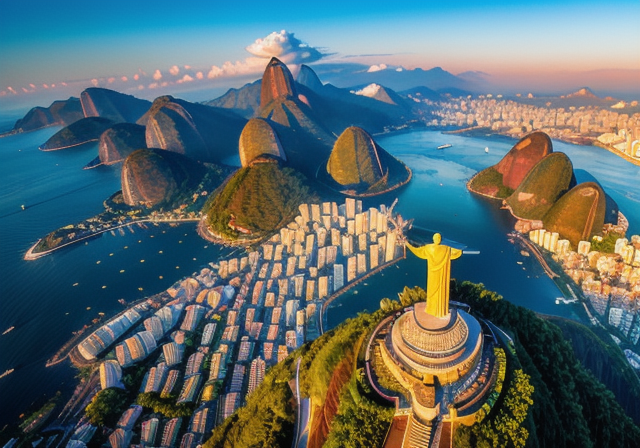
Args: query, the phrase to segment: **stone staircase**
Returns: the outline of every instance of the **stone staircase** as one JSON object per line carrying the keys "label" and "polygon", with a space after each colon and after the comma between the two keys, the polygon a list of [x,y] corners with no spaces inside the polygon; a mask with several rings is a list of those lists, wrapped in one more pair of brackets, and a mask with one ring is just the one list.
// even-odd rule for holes
{"label": "stone staircase", "polygon": [[430,424],[424,424],[420,422],[412,415],[409,418],[408,426],[406,430],[402,446],[402,448],[430,448],[433,434],[433,426]]}

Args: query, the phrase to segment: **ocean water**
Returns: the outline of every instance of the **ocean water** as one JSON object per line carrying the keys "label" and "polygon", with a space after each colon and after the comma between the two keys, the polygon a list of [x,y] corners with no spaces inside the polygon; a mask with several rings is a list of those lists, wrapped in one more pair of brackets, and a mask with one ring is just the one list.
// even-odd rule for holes
{"label": "ocean water", "polygon": [[[36,240],[56,228],[85,219],[100,212],[103,200],[120,188],[120,166],[83,170],[83,166],[97,155],[96,143],[58,152],[41,152],[36,148],[59,129],[58,127],[0,139],[0,155],[3,161],[3,175],[0,179],[0,333],[13,325],[16,329],[0,337],[0,373],[13,367],[16,371],[0,380],[0,427],[14,419],[34,402],[42,401],[59,390],[68,391],[75,386],[74,371],[66,362],[45,369],[45,362],[78,330],[101,312],[108,316],[122,309],[118,299],[129,301],[157,293],[224,254],[223,249],[199,239],[193,224],[142,228],[136,226],[114,236],[109,233],[34,261],[23,261],[22,256]],[[452,276],[481,283],[515,303],[543,313],[572,317],[571,307],[554,304],[559,292],[534,259],[520,255],[520,248],[508,242],[506,236],[514,220],[490,201],[471,194],[465,188],[466,181],[477,171],[497,162],[515,143],[504,138],[490,139],[470,138],[430,131],[415,131],[376,138],[380,145],[404,161],[413,171],[413,180],[401,190],[367,201],[364,206],[392,203],[396,196],[399,200],[396,210],[420,227],[441,232],[444,237],[480,251],[479,255],[464,255],[452,263]],[[599,180],[630,220],[630,232],[640,233],[640,169],[603,150],[554,142],[555,151],[567,152],[577,170],[586,170]],[[332,303],[328,311],[328,325],[333,326],[360,311],[376,309],[382,297],[395,297],[404,286],[425,285],[425,263],[409,254],[407,259],[371,278]],[[437,145],[452,143],[452,148],[436,150]]]}

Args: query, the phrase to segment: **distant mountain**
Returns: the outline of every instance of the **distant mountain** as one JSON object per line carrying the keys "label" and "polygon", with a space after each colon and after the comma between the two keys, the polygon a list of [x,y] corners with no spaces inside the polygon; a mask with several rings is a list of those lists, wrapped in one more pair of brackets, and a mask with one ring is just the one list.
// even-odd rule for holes
{"label": "distant mountain", "polygon": [[585,98],[597,98],[597,97],[593,92],[592,90],[587,87],[584,87],[573,93],[566,95],[566,98],[574,98],[578,97]]}
{"label": "distant mountain", "polygon": [[84,117],[80,99],[72,97],[67,100],[54,101],[49,107],[34,107],[21,119],[17,120],[12,130],[3,135],[9,135],[22,132],[26,132],[35,130],[50,126],[66,126]]}
{"label": "distant mountain", "polygon": [[46,141],[39,149],[45,151],[49,151],[58,150],[81,145],[93,141],[97,141],[103,132],[113,125],[114,121],[101,117],[87,117],[79,120],[60,130]]}
{"label": "distant mountain", "polygon": [[442,94],[436,91],[424,86],[419,86],[399,92],[399,95],[406,97],[414,97],[418,99],[427,99],[433,101],[439,101],[443,99]]}
{"label": "distant mountain", "polygon": [[248,119],[256,116],[260,109],[261,83],[260,79],[252,83],[247,84],[239,89],[232,88],[222,96],[216,99],[204,102],[203,104],[214,107],[218,107],[228,109]]}
{"label": "distant mountain", "polygon": [[102,117],[107,118],[115,122],[125,122],[134,123],[151,107],[151,102],[137,98],[133,96],[102,88],[96,88],[92,87],[85,90],[81,93],[80,99],[82,104],[82,108],[86,117]]}
{"label": "distant mountain", "polygon": [[321,91],[323,87],[323,84],[318,76],[312,68],[304,64],[302,64],[296,80],[298,84],[304,85],[306,87],[315,92]]}
{"label": "distant mountain", "polygon": [[367,68],[356,64],[342,64],[340,68],[335,66],[322,68],[323,64],[314,67],[326,81],[336,86],[348,88],[355,86],[376,83],[397,91],[401,91],[420,86],[424,86],[434,90],[445,90],[454,88],[467,91],[475,90],[472,82],[454,75],[439,67],[426,70],[418,68],[412,70],[388,68],[371,72],[367,71]]}
{"label": "distant mountain", "polygon": [[222,163],[228,158],[237,156],[238,140],[245,124],[246,119],[226,109],[213,107],[189,102],[168,96],[163,96],[156,99],[147,113],[139,120],[140,124],[146,123],[146,142],[148,148],[159,148],[186,155],[196,160],[205,162]]}

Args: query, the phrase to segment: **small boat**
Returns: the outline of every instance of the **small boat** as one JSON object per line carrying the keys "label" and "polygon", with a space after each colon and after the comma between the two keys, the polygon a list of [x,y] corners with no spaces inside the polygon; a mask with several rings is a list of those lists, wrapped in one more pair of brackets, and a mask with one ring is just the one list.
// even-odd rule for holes
{"label": "small boat", "polygon": [[15,370],[12,368],[13,369],[9,369],[4,372],[5,373],[0,374],[0,378],[2,378],[10,374]]}
{"label": "small boat", "polygon": [[487,147],[485,147],[485,151],[484,149],[485,153],[489,153],[489,148]]}
{"label": "small boat", "polygon": [[451,145],[453,144],[445,144],[438,146],[437,149],[440,150],[445,149],[453,146]]}
{"label": "small boat", "polygon": [[12,326],[8,328],[1,334],[4,335],[5,335],[10,332],[16,327],[14,326]]}

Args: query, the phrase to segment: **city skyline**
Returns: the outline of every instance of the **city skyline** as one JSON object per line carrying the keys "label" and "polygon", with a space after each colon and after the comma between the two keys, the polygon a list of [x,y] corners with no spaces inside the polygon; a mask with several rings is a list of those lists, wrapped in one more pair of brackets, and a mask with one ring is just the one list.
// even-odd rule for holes
{"label": "city skyline", "polygon": [[384,66],[407,69],[440,67],[456,75],[468,71],[481,72],[493,82],[508,88],[527,88],[552,91],[583,81],[595,83],[595,89],[640,92],[637,76],[640,71],[640,31],[633,20],[640,16],[640,2],[621,0],[606,5],[593,1],[536,2],[535,6],[523,1],[499,2],[457,2],[451,5],[409,1],[398,4],[348,5],[331,1],[314,8],[283,1],[276,5],[253,1],[234,4],[187,3],[176,9],[175,4],[160,0],[151,8],[141,3],[110,2],[107,6],[87,2],[69,1],[47,2],[36,0],[21,2],[6,0],[0,6],[0,60],[11,62],[0,67],[0,108],[9,108],[17,101],[33,105],[41,99],[60,98],[67,94],[78,95],[84,88],[95,85],[150,98],[167,93],[192,90],[223,89],[257,79],[271,56],[277,56],[289,64],[358,63],[375,69]]}

